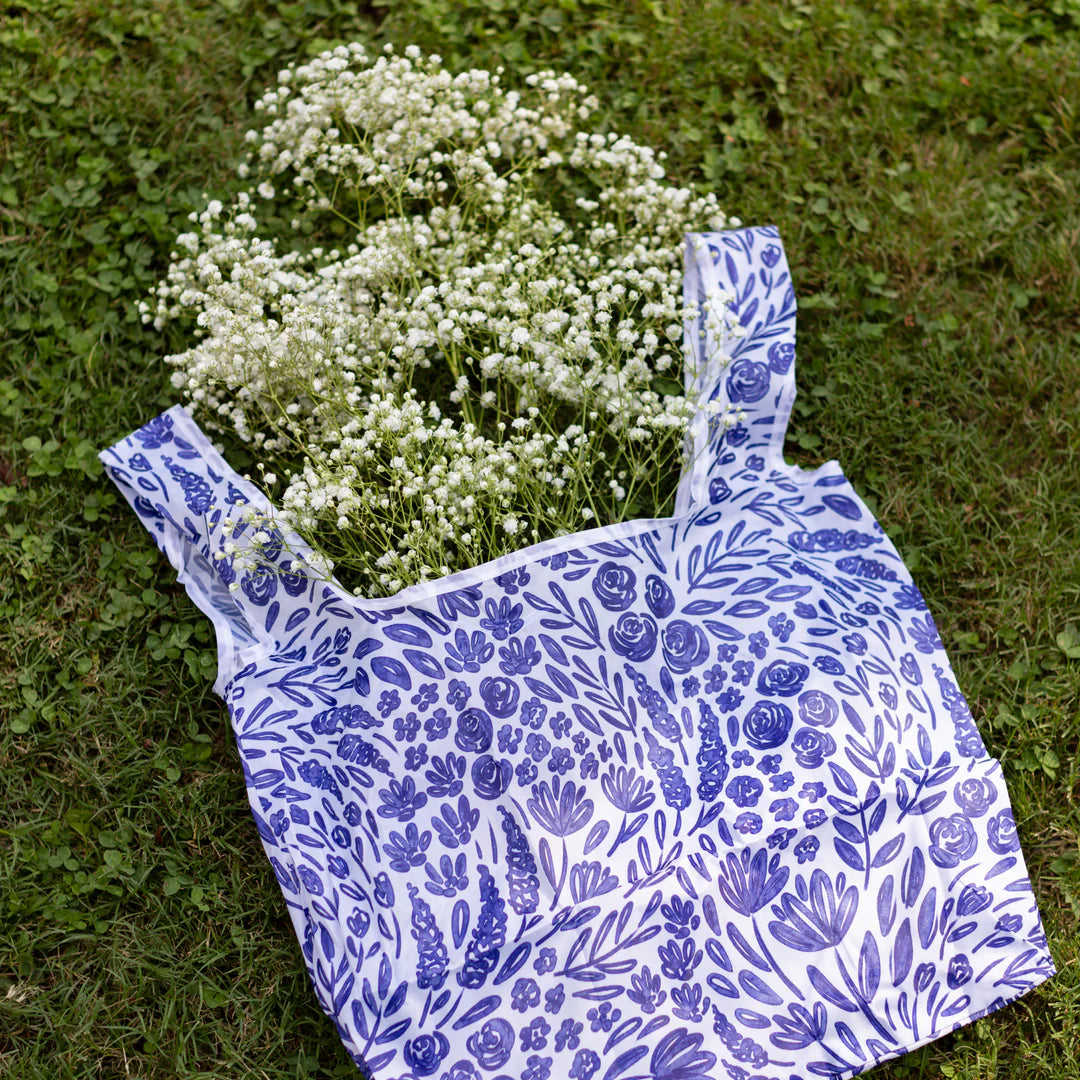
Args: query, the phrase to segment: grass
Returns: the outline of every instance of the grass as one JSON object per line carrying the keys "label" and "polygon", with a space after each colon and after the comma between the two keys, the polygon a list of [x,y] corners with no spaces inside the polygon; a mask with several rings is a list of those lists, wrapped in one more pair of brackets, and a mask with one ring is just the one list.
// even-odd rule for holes
{"label": "grass", "polygon": [[671,173],[717,192],[729,213],[782,228],[799,296],[799,393],[787,453],[805,466],[836,457],[904,552],[937,621],[990,752],[1003,759],[1024,848],[1060,975],[1012,1006],[876,1071],[875,1077],[1080,1079],[1080,815],[1080,631],[1080,151],[1075,110],[1080,97],[1080,6],[1076,0],[845,3],[534,0],[382,0],[369,8],[340,0],[29,0],[6,4],[0,24],[0,832],[0,1074],[10,1078],[328,1077],[357,1075],[311,995],[293,932],[252,824],[223,705],[210,691],[215,661],[209,627],[102,475],[94,453],[175,401],[161,357],[184,343],[139,326],[134,306],[164,268],[171,241],[204,193],[226,190],[256,92],[287,62],[357,36],[438,50],[451,66],[568,67],[601,97],[611,126],[669,150]]}

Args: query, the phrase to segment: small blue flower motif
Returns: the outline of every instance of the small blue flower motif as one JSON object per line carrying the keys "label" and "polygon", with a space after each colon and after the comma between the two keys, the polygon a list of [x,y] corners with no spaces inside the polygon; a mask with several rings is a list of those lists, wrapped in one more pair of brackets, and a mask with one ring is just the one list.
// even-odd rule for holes
{"label": "small blue flower motif", "polygon": [[521,706],[520,719],[522,727],[530,728],[537,731],[541,729],[547,716],[547,706],[535,696],[526,700]]}
{"label": "small blue flower motif", "polygon": [[735,827],[738,832],[749,835],[755,834],[759,832],[762,826],[762,818],[758,814],[747,811],[742,812],[735,820]]}
{"label": "small blue flower motif", "polygon": [[692,697],[697,695],[700,690],[700,682],[696,676],[691,675],[686,677],[682,681],[682,691],[684,697]]}
{"label": "small blue flower motif", "polygon": [[668,994],[661,987],[661,980],[659,975],[654,975],[648,966],[643,966],[639,972],[631,976],[631,987],[627,994],[628,998],[640,1007],[643,1013],[651,1014],[663,1003]]}
{"label": "small blue flower motif", "polygon": [[383,845],[383,850],[390,860],[390,867],[398,872],[407,873],[411,868],[423,866],[426,861],[426,852],[430,844],[432,834],[428,829],[421,833],[415,824],[410,823],[403,834],[396,831],[390,833],[389,842]]}
{"label": "small blue flower motif", "polygon": [[793,850],[800,864],[813,861],[819,848],[819,842],[817,838],[813,836],[807,836],[795,846]]}
{"label": "small blue flower motif", "polygon": [[761,250],[761,260],[767,269],[773,269],[780,261],[782,256],[782,250],[776,244],[768,244]]}
{"label": "small blue flower motif", "polygon": [[865,654],[867,649],[867,642],[865,637],[858,632],[843,636],[842,640],[845,645],[847,652],[857,656],[861,656]]}
{"label": "small blue flower motif", "polygon": [[455,633],[453,644],[446,642],[444,648],[447,654],[446,665],[452,672],[478,672],[494,653],[495,645],[486,640],[486,635],[478,630],[469,635],[464,629],[459,628]]}
{"label": "small blue flower motif", "polygon": [[582,731],[576,731],[572,739],[574,751],[579,754],[585,753],[590,744],[590,738]]}
{"label": "small blue flower motif", "polygon": [[928,607],[921,593],[914,584],[905,584],[893,593],[894,606],[899,609],[926,611]]}
{"label": "small blue flower motif", "polygon": [[779,771],[781,760],[781,755],[767,755],[762,757],[758,763],[757,767],[759,771],[766,775],[771,775]]}
{"label": "small blue flower motif", "polygon": [[748,751],[738,750],[732,754],[731,763],[732,767],[739,768],[752,765],[754,760],[753,756]]}
{"label": "small blue flower motif", "polygon": [[986,778],[970,777],[956,784],[954,788],[954,796],[961,810],[972,818],[981,817],[997,799],[997,791],[993,783]]}
{"label": "small blue flower motif", "polygon": [[405,758],[405,766],[407,771],[414,771],[425,765],[428,759],[427,747],[425,743],[421,743],[415,746],[410,746],[406,749]]}
{"label": "small blue flower motif", "polygon": [[555,1048],[558,1053],[566,1049],[576,1050],[580,1043],[580,1035],[584,1027],[582,1023],[575,1022],[572,1018],[565,1018],[562,1023],[555,1037]]}
{"label": "small blue flower motif", "polygon": [[377,811],[379,817],[390,818],[403,822],[411,820],[415,813],[426,805],[428,798],[426,794],[417,791],[415,781],[408,776],[401,781],[391,780],[388,788],[380,790],[378,794],[382,804]]}
{"label": "small blue flower motif", "polygon": [[601,1063],[599,1056],[593,1051],[588,1049],[577,1050],[569,1075],[570,1080],[591,1080],[600,1067]]}
{"label": "small blue flower motif", "polygon": [[798,804],[793,798],[783,798],[774,800],[770,803],[769,810],[777,821],[786,821],[793,820],[798,809]]}
{"label": "small blue flower motif", "polygon": [[591,1025],[592,1032],[609,1032],[614,1024],[621,1018],[622,1013],[620,1009],[614,1009],[610,1002],[603,1002],[598,1006],[588,1010],[586,1016]]}
{"label": "small blue flower motif", "polygon": [[956,911],[959,917],[966,918],[979,913],[989,907],[993,901],[993,896],[985,886],[972,883],[968,883],[963,889],[957,902]]}
{"label": "small blue flower motif", "polygon": [[421,725],[416,713],[410,711],[406,716],[395,719],[393,724],[395,735],[399,741],[412,742],[418,734]]}
{"label": "small blue flower motif", "polygon": [[823,655],[816,658],[813,663],[816,668],[824,674],[836,676],[842,675],[846,672],[843,664],[831,656]]}
{"label": "small blue flower motif", "polygon": [[769,627],[776,639],[782,643],[787,642],[795,628],[795,623],[786,617],[783,613],[779,613],[768,620]]}
{"label": "small blue flower motif", "polygon": [[432,682],[430,683],[423,683],[418,687],[418,691],[411,699],[411,704],[415,705],[421,713],[425,712],[429,706],[433,705],[438,701],[439,691],[437,683]]}
{"label": "small blue flower motif", "polygon": [[605,764],[609,761],[613,754],[613,750],[609,746],[606,740],[602,740],[597,748],[600,759],[601,762]]}
{"label": "small blue flower motif", "polygon": [[766,838],[767,846],[771,849],[782,850],[786,849],[791,839],[797,834],[798,830],[794,829],[778,828]]}
{"label": "small blue flower motif", "polygon": [[749,455],[746,459],[746,468],[752,472],[757,473],[764,469],[765,461],[760,455]]}
{"label": "small blue flower motif", "polygon": [[511,1007],[515,1010],[523,1013],[540,1003],[540,990],[535,980],[530,977],[522,977],[517,979],[511,991]]}
{"label": "small blue flower motif", "polygon": [[[480,627],[490,633],[498,641],[504,641],[511,635],[520,631],[525,624],[522,617],[523,607],[520,603],[514,604],[509,598],[504,596],[497,605],[493,599],[488,599],[485,604],[485,617],[479,621]],[[448,663],[452,670],[459,670],[452,665]],[[466,670],[475,670],[468,667]]]}
{"label": "small blue flower motif", "polygon": [[756,658],[761,659],[765,657],[768,646],[768,640],[766,636],[763,632],[755,632],[750,635],[748,645],[749,650]]}
{"label": "small blue flower motif", "polygon": [[547,1037],[551,1029],[550,1024],[541,1016],[537,1016],[519,1032],[522,1050],[543,1050],[547,1044]]}
{"label": "small blue flower motif", "polygon": [[926,654],[931,654],[944,648],[931,616],[927,615],[922,619],[917,617],[913,618],[909,631],[910,637],[917,651]]}
{"label": "small blue flower motif", "polygon": [[705,672],[706,682],[705,689],[706,693],[713,694],[720,692],[727,677],[727,672],[720,664],[716,664]]}
{"label": "small blue flower motif", "polygon": [[523,587],[529,583],[530,576],[526,568],[522,567],[494,577],[496,583],[507,595],[515,595],[519,587]]}
{"label": "small blue flower motif", "polygon": [[794,777],[791,771],[786,771],[770,777],[770,789],[776,792],[782,792],[787,790],[794,785]]}
{"label": "small blue flower motif", "polygon": [[535,638],[531,634],[523,640],[512,637],[506,646],[500,647],[499,654],[501,658],[500,669],[507,676],[529,674],[542,658],[540,651],[536,647]]}
{"label": "small blue flower motif", "polygon": [[963,860],[969,858],[974,854],[978,842],[974,827],[969,819],[964,815],[959,813],[937,818],[932,822],[929,832],[931,843],[929,854],[932,861],[938,866],[944,868],[954,868]]}
{"label": "small blue flower motif", "polygon": [[444,708],[435,709],[433,714],[425,720],[424,729],[429,740],[433,742],[444,738],[449,731],[451,724],[451,718]]}
{"label": "small blue flower motif", "polygon": [[950,959],[947,972],[947,983],[950,989],[956,990],[967,983],[971,978],[973,971],[971,964],[967,956],[961,953],[954,956]]}
{"label": "small blue flower motif", "polygon": [[806,827],[810,829],[816,828],[823,824],[827,818],[826,812],[822,809],[817,808],[804,811],[803,816],[803,820]]}
{"label": "small blue flower motif", "polygon": [[708,488],[709,500],[711,505],[717,505],[723,502],[729,498],[731,494],[731,489],[728,483],[722,477],[715,477],[710,480]]}
{"label": "small blue flower motif", "polygon": [[549,726],[555,738],[562,738],[567,735],[571,727],[571,720],[564,712],[560,711],[549,721]]}
{"label": "small blue flower motif", "polygon": [[280,810],[270,816],[270,826],[276,837],[284,835],[291,826],[291,822],[284,811]]}
{"label": "small blue flower motif", "polygon": [[568,562],[568,554],[565,552],[561,552],[541,560],[542,563],[547,565],[551,570],[556,571],[564,569]]}
{"label": "small blue flower motif", "polygon": [[544,996],[545,1004],[545,1012],[553,1015],[558,1013],[561,1009],[564,1003],[565,995],[563,984],[560,983],[546,991]]}
{"label": "small blue flower motif", "polygon": [[526,752],[538,763],[546,757],[551,747],[551,745],[544,735],[539,733],[534,732],[529,734],[526,740],[525,747]]}
{"label": "small blue flower motif", "polygon": [[783,375],[787,373],[795,356],[795,346],[790,342],[776,342],[768,350],[767,357],[770,369],[776,374]]}
{"label": "small blue flower motif", "polygon": [[500,729],[498,733],[498,748],[500,753],[515,754],[521,739],[522,733],[520,728],[505,724]]}
{"label": "small blue flower motif", "polygon": [[808,800],[811,804],[815,803],[818,799],[825,797],[826,789],[824,783],[817,781],[804,783],[799,793],[799,797]]}
{"label": "small blue flower motif", "polygon": [[527,759],[520,762],[517,766],[515,772],[517,783],[522,787],[527,787],[533,783],[536,779],[538,774],[537,768],[532,760]]}
{"label": "small blue flower motif", "polygon": [[919,686],[922,682],[922,674],[914,655],[910,653],[906,653],[901,656],[900,665],[900,672],[905,681],[914,686]]}
{"label": "small blue flower motif", "polygon": [[453,706],[458,711],[464,709],[471,695],[471,689],[467,683],[462,680],[456,679],[451,679],[447,687],[446,704]]}
{"label": "small blue flower motif", "polygon": [[744,699],[744,695],[734,687],[730,687],[718,696],[716,701],[718,709],[723,712],[733,712],[738,709]]}
{"label": "small blue flower motif", "polygon": [[733,682],[748,687],[755,669],[755,665],[753,661],[736,661],[733,666]]}
{"label": "small blue flower motif", "polygon": [[554,948],[546,947],[542,947],[533,965],[536,972],[541,975],[554,970],[557,962],[557,954]]}
{"label": "small blue flower motif", "polygon": [[605,609],[612,612],[622,612],[630,608],[637,598],[636,585],[636,574],[628,567],[609,561],[601,565],[594,576],[592,583],[593,593]]}
{"label": "small blue flower motif", "polygon": [[726,432],[724,440],[727,445],[734,448],[742,445],[749,437],[749,430],[740,423],[737,423]]}
{"label": "small blue flower motif", "polygon": [[300,880],[306,890],[311,894],[315,896],[321,896],[324,890],[321,880],[315,872],[306,866],[300,866],[297,871]]}
{"label": "small blue flower motif", "polygon": [[732,778],[726,789],[726,794],[738,807],[752,807],[756,805],[763,791],[763,785],[756,777],[745,775],[739,775]]}
{"label": "small blue flower motif", "polygon": [[567,748],[560,746],[553,748],[548,764],[549,771],[561,776],[574,767],[574,760]]}
{"label": "small blue flower motif", "polygon": [[987,823],[988,844],[996,854],[1002,855],[1020,850],[1020,843],[1013,815],[1010,808],[1005,808],[990,818]]}
{"label": "small blue flower motif", "polygon": [[590,752],[580,761],[579,774],[582,780],[589,779],[597,779],[599,768],[599,763],[595,755]]}

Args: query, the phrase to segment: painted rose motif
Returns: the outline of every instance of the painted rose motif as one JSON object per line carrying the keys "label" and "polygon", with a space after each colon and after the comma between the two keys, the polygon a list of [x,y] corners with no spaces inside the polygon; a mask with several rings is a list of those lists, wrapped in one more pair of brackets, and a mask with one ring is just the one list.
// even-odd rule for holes
{"label": "painted rose motif", "polygon": [[985,814],[997,798],[997,791],[994,785],[986,778],[972,777],[963,780],[956,784],[954,790],[954,797],[961,810],[971,817],[979,817]]}
{"label": "painted rose motif", "polygon": [[645,581],[645,601],[653,615],[658,619],[667,618],[674,611],[676,604],[674,594],[670,586],[662,578],[655,574],[650,574]]}
{"label": "painted rose motif", "polygon": [[732,364],[727,382],[728,397],[731,402],[749,404],[761,400],[768,391],[771,372],[766,364],[746,359],[741,359]]}
{"label": "painted rose motif", "polygon": [[768,352],[768,360],[770,369],[776,374],[783,375],[787,373],[794,359],[795,353],[794,343],[786,342],[779,342],[772,345]]}
{"label": "painted rose motif", "polygon": [[971,857],[975,852],[977,845],[977,837],[973,826],[968,818],[960,813],[936,818],[930,828],[931,846],[929,850],[930,859],[938,866],[944,868],[956,867],[962,861]]}
{"label": "painted rose motif", "polygon": [[799,694],[809,676],[809,669],[805,664],[780,659],[772,662],[759,672],[757,683],[758,692],[768,696],[791,697]]}
{"label": "painted rose motif", "polygon": [[649,658],[655,650],[657,641],[657,624],[649,615],[625,613],[621,615],[615,627],[609,630],[609,640],[613,651],[631,661],[640,662]]}
{"label": "painted rose motif", "polygon": [[992,850],[1000,856],[1020,849],[1019,839],[1012,811],[1009,807],[1001,810],[988,820],[987,824],[988,842]]}
{"label": "painted rose motif", "polygon": [[505,718],[510,716],[516,711],[520,695],[520,691],[516,683],[508,677],[495,676],[483,679],[480,684],[479,691],[487,709],[492,715],[498,718]]}
{"label": "painted rose motif", "polygon": [[759,750],[769,750],[783,745],[786,741],[793,722],[793,715],[787,706],[779,702],[759,701],[749,710],[743,721],[743,731],[750,746]]}
{"label": "painted rose motif", "polygon": [[496,1018],[485,1022],[478,1032],[474,1032],[467,1040],[467,1048],[484,1070],[496,1070],[508,1061],[516,1040],[514,1029],[506,1019]]}
{"label": "painted rose motif", "polygon": [[839,708],[833,698],[828,694],[819,690],[811,690],[803,693],[798,697],[799,719],[804,723],[819,727],[831,727],[839,714]]}
{"label": "painted rose motif", "polygon": [[593,593],[605,609],[612,612],[621,612],[629,608],[636,600],[636,574],[628,567],[610,561],[603,564],[596,573],[592,582]]}
{"label": "painted rose motif", "polygon": [[795,754],[796,763],[807,769],[817,769],[823,764],[825,759],[835,753],[836,747],[835,740],[825,731],[807,727],[802,727],[796,730],[790,744]]}
{"label": "painted rose motif", "polygon": [[670,621],[663,629],[661,636],[662,649],[665,662],[674,674],[685,674],[693,668],[702,664],[709,658],[711,647],[704,630],[699,625],[680,619]]}
{"label": "painted rose motif", "polygon": [[449,1041],[440,1031],[432,1034],[423,1034],[406,1042],[403,1053],[406,1063],[419,1078],[429,1076],[436,1072],[449,1051]]}
{"label": "painted rose motif", "polygon": [[456,721],[455,745],[461,750],[466,752],[485,753],[491,745],[493,732],[492,721],[485,711],[475,708],[468,708],[458,714]]}

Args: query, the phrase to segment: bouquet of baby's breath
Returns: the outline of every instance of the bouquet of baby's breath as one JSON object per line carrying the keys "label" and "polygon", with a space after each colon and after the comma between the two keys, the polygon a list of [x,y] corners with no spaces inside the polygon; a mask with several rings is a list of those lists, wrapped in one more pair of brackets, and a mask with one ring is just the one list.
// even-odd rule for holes
{"label": "bouquet of baby's breath", "polygon": [[277,86],[255,103],[268,122],[248,135],[252,150],[240,173],[252,183],[228,208],[213,200],[178,241],[168,272],[143,320],[195,317],[197,345],[168,359],[177,369],[172,378],[210,428],[233,431],[260,455],[262,480],[272,492],[282,473],[281,516],[360,594],[375,596],[489,560],[530,542],[599,524],[668,513],[686,451],[686,427],[696,405],[684,393],[683,323],[696,314],[681,302],[684,233],[725,225],[714,199],[665,183],[660,156],[624,137],[581,130],[598,103],[570,76],[545,73],[526,78],[521,92],[504,89],[499,72],[472,70],[453,76],[414,48],[373,58],[352,44],[280,73]]}

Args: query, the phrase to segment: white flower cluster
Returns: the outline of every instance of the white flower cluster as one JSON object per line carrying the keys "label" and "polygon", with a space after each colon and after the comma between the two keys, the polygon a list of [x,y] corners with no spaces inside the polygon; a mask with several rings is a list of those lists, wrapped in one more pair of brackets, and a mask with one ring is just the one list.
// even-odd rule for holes
{"label": "white flower cluster", "polygon": [[[281,501],[287,523],[358,581],[358,593],[380,594],[498,556],[526,542],[625,517],[660,513],[677,479],[695,403],[678,390],[696,380],[683,355],[683,325],[696,314],[680,302],[684,234],[726,225],[714,199],[665,182],[661,156],[625,137],[579,130],[598,104],[572,77],[547,73],[530,76],[521,92],[503,89],[500,70],[452,74],[414,48],[371,58],[355,43],[280,73],[278,85],[256,103],[268,123],[247,135],[252,148],[242,172],[253,184],[228,207],[212,200],[177,243],[166,279],[143,310],[144,321],[195,316],[197,345],[173,357],[174,384],[222,430],[230,428],[288,474]],[[289,250],[260,234],[258,198],[278,221],[288,221]]]}

